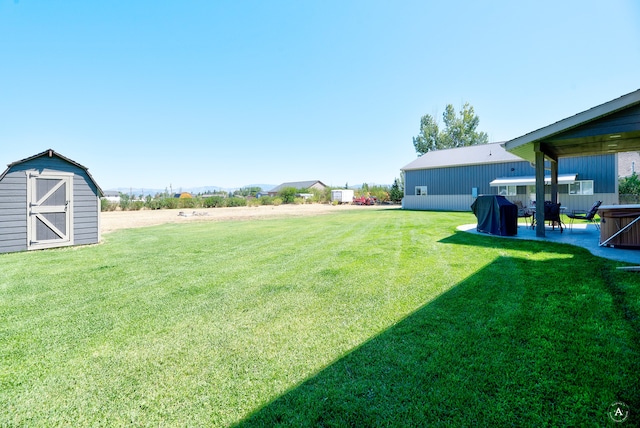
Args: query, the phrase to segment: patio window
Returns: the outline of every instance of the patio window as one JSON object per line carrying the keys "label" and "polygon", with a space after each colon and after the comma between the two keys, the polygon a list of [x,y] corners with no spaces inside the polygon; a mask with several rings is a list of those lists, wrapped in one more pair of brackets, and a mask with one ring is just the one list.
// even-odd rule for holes
{"label": "patio window", "polygon": [[594,195],[594,180],[580,180],[574,182],[569,185],[569,195]]}
{"label": "patio window", "polygon": [[517,186],[507,185],[505,186],[498,186],[498,194],[504,196],[516,196],[517,194]]}
{"label": "patio window", "polygon": [[415,189],[415,195],[418,196],[426,196],[427,194],[427,186],[416,186]]}

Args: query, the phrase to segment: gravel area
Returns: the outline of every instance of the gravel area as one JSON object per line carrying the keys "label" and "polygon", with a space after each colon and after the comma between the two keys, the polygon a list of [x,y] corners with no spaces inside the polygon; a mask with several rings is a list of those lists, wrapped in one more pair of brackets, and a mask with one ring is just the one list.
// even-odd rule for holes
{"label": "gravel area", "polygon": [[183,223],[197,221],[220,221],[294,217],[313,215],[320,215],[354,209],[362,210],[371,209],[395,208],[399,206],[385,205],[375,206],[341,205],[334,206],[329,204],[314,204],[292,205],[291,204],[276,206],[240,207],[191,209],[174,209],[127,211],[109,211],[101,213],[101,233],[108,233],[120,229],[135,228],[170,223]]}

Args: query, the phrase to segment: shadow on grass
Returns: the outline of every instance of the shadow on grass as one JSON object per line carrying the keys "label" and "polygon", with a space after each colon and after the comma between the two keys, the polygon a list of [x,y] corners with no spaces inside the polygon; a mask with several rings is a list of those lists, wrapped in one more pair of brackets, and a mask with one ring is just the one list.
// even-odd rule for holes
{"label": "shadow on grass", "polygon": [[[637,413],[640,409],[638,374],[640,370],[640,346],[632,325],[616,309],[600,259],[586,255],[579,258],[537,261],[524,258],[500,257],[455,287],[281,396],[238,423],[240,427],[271,426],[603,426],[609,423],[609,406],[616,401],[623,401],[633,409],[629,426],[638,422]],[[454,236],[444,241],[466,245],[488,245],[484,236]],[[565,246],[555,245],[553,251],[562,251]],[[506,240],[499,245],[519,245]]]}
{"label": "shadow on grass", "polygon": [[452,235],[447,237],[439,241],[441,243],[459,245],[475,246],[485,248],[501,248],[511,250],[520,250],[524,248],[533,253],[542,252],[548,252],[556,254],[560,254],[578,256],[590,256],[591,254],[588,250],[568,243],[517,239],[506,237],[494,236],[487,234],[477,234],[459,231],[457,231]]}

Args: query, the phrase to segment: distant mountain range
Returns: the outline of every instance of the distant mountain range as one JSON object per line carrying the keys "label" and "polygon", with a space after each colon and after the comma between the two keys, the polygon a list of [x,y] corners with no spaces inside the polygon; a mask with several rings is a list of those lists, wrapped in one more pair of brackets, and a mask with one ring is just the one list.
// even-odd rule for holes
{"label": "distant mountain range", "polygon": [[[251,184],[239,187],[233,187],[207,186],[184,188],[180,187],[171,189],[139,188],[133,187],[128,188],[120,187],[118,188],[102,189],[106,191],[117,192],[125,194],[130,194],[134,196],[145,195],[155,196],[156,194],[163,193],[166,191],[170,193],[173,192],[174,194],[184,192],[188,192],[195,195],[212,193],[221,191],[226,192],[232,192],[241,188],[254,187],[259,187],[264,191],[268,191],[276,187],[278,185],[268,184]],[[363,185],[354,185],[349,187],[349,189],[359,190]],[[389,187],[391,185],[380,185]]]}

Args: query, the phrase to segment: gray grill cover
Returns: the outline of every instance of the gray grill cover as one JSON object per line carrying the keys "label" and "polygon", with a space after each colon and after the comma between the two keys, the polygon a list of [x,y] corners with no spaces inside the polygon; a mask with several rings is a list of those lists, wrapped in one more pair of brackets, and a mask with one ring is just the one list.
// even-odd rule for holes
{"label": "gray grill cover", "polygon": [[490,234],[504,236],[512,236],[517,234],[517,229],[518,209],[516,205],[508,201],[504,196],[494,195],[481,195],[471,204],[471,208],[477,219],[477,231]]}

